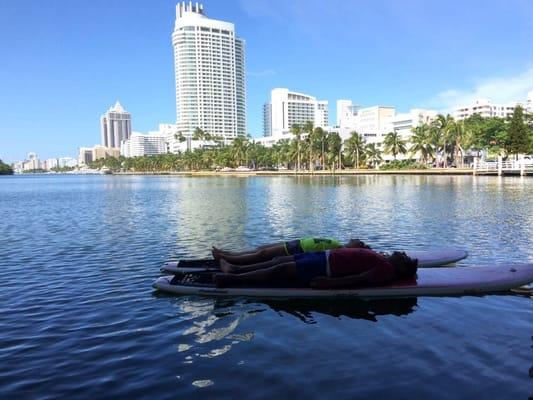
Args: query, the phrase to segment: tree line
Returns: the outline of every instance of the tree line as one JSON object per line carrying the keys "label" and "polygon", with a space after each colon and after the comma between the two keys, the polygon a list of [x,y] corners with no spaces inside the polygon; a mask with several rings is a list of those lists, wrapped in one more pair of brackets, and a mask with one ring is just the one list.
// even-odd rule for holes
{"label": "tree line", "polygon": [[[355,131],[344,142],[337,132],[329,132],[309,122],[291,127],[292,138],[281,140],[271,147],[267,147],[249,138],[237,138],[228,144],[220,137],[209,134],[198,128],[194,131],[193,140],[210,141],[214,145],[176,154],[166,154],[128,158],[123,157],[99,159],[89,165],[93,168],[107,167],[114,171],[136,171],[140,172],[212,170],[217,168],[245,166],[254,169],[271,169],[284,168],[300,171],[310,171],[326,169],[333,171],[342,168],[375,168],[382,164],[384,154],[391,154],[394,160],[400,155],[408,155],[407,161],[389,163],[391,167],[404,168],[425,168],[429,163],[445,167],[452,166],[462,166],[466,152],[513,155],[524,153],[533,153],[533,133],[530,116],[525,116],[521,107],[517,105],[512,116],[509,120],[496,117],[484,118],[477,114],[463,120],[455,120],[452,116],[439,114],[431,123],[423,123],[414,128],[408,142],[398,132],[388,132],[381,146],[375,143],[367,143],[362,135]],[[186,137],[178,133],[175,138],[185,142]]]}
{"label": "tree line", "polygon": [[3,163],[3,162],[0,158],[0,175],[12,175],[14,172],[12,168],[7,164]]}

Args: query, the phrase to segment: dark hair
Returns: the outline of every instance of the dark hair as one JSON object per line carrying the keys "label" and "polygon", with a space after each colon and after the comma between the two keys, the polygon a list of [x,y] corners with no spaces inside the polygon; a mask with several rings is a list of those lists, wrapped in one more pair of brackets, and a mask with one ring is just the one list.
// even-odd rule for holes
{"label": "dark hair", "polygon": [[388,261],[394,266],[396,275],[400,278],[409,278],[415,276],[417,271],[418,261],[417,259],[413,259],[409,257],[403,252],[396,251],[387,257]]}

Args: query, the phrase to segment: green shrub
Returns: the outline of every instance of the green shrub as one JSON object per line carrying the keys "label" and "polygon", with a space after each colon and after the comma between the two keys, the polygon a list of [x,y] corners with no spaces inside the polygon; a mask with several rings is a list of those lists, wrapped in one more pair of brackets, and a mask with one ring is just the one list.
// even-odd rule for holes
{"label": "green shrub", "polygon": [[410,160],[394,160],[390,162],[380,166],[380,170],[395,170],[416,169],[427,169],[427,165],[423,164]]}

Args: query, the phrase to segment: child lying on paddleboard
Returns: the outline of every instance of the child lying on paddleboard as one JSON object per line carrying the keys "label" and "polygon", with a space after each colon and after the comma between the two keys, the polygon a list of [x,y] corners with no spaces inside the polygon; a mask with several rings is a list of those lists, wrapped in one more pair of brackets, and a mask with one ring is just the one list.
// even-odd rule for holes
{"label": "child lying on paddleboard", "polygon": [[318,238],[304,237],[295,240],[284,242],[264,245],[250,251],[238,252],[230,252],[219,249],[213,246],[212,253],[214,259],[219,260],[224,260],[231,264],[241,265],[258,263],[272,260],[275,257],[289,256],[306,253],[342,248],[371,248],[359,239],[351,239],[347,244],[343,245],[337,240],[329,238]]}

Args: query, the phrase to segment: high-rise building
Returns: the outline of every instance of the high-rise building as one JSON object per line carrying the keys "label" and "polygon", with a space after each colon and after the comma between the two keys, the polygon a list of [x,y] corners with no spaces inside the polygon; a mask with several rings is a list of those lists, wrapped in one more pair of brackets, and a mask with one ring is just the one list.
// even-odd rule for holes
{"label": "high-rise building", "polygon": [[315,127],[327,128],[328,124],[328,101],[318,101],[315,97],[300,93],[290,91],[286,88],[276,88],[271,91],[271,102],[265,104],[263,109],[264,125],[264,136],[272,136],[279,138],[290,133],[291,127],[296,124],[302,125],[309,121],[313,123]]}
{"label": "high-rise building", "polygon": [[105,114],[101,116],[101,145],[110,148],[120,148],[121,141],[128,139],[131,135],[131,114],[124,110],[124,109],[117,100],[115,107],[111,107]]}
{"label": "high-rise building", "polygon": [[207,18],[202,4],[181,2],[176,7],[176,18],[172,41],[174,53],[176,88],[176,98],[177,128],[184,135],[191,136],[197,127],[212,135],[217,135],[229,140],[246,135],[246,113],[244,41],[236,36],[233,23]]}

